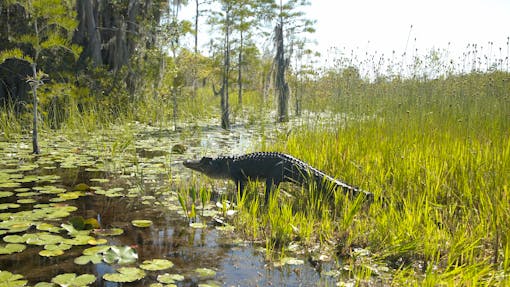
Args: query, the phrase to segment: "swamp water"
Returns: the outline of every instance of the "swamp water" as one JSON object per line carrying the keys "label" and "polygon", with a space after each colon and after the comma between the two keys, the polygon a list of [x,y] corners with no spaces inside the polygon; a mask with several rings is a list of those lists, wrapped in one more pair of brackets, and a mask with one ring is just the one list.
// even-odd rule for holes
{"label": "swamp water", "polygon": [[[324,274],[333,268],[334,262],[323,262],[321,272],[309,263],[304,255],[286,253],[287,259],[284,263],[266,260],[264,245],[242,241],[233,229],[218,223],[228,219],[217,191],[213,191],[212,198],[205,206],[197,206],[197,219],[190,221],[179,203],[177,189],[189,190],[192,185],[215,189],[226,190],[225,183],[209,181],[204,177],[197,177],[182,166],[182,160],[190,158],[198,158],[204,155],[237,154],[246,152],[277,134],[277,130],[267,131],[261,126],[251,128],[233,127],[229,133],[206,124],[178,132],[136,124],[85,137],[75,136],[76,141],[63,137],[45,134],[40,135],[42,156],[31,156],[30,138],[6,141],[0,138],[0,264],[0,286],[86,286],[175,286],[261,286],[332,286],[339,279]],[[182,154],[172,153],[171,148],[175,145],[187,148]]]}

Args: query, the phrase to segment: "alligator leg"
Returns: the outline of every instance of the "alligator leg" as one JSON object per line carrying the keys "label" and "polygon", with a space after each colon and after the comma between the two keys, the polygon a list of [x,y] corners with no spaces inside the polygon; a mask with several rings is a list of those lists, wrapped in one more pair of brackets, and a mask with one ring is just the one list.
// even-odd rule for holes
{"label": "alligator leg", "polygon": [[279,186],[280,182],[278,181],[273,181],[275,180],[271,178],[267,178],[266,181],[265,201],[265,203],[266,207],[267,206],[269,199],[270,195],[271,197],[272,187],[274,183],[275,187],[276,188]]}
{"label": "alligator leg", "polygon": [[245,187],[246,186],[246,182],[242,180],[238,180],[237,182],[236,180],[236,186],[238,189],[240,196],[243,196]]}
{"label": "alligator leg", "polygon": [[267,207],[269,199],[271,193],[271,189],[273,182],[274,181],[270,178],[268,178],[266,179],[266,183],[265,200],[265,204]]}

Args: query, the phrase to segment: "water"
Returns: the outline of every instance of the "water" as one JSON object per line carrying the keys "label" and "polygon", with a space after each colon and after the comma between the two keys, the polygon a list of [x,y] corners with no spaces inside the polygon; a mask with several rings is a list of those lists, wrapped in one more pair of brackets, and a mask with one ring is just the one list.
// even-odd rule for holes
{"label": "water", "polygon": [[[0,210],[2,222],[9,222],[23,211],[37,210],[38,203],[53,203],[59,206],[73,206],[78,208],[68,216],[54,219],[26,219],[31,227],[23,231],[13,232],[6,228],[0,229],[0,238],[12,235],[20,235],[41,232],[35,228],[41,221],[58,227],[73,217],[93,218],[98,220],[102,228],[120,228],[125,232],[117,236],[102,236],[91,234],[96,238],[108,239],[108,245],[129,246],[138,252],[138,261],[126,266],[137,266],[144,261],[160,258],[172,261],[175,265],[166,271],[147,271],[143,279],[130,283],[122,283],[128,286],[146,286],[157,282],[158,275],[168,273],[184,275],[184,280],[175,283],[179,286],[195,286],[206,283],[224,286],[303,286],[334,285],[334,278],[322,275],[319,271],[326,271],[332,268],[333,263],[324,262],[320,269],[307,262],[306,256],[296,255],[304,264],[275,267],[271,261],[266,260],[263,245],[243,241],[233,232],[218,231],[216,222],[209,217],[200,217],[199,221],[207,224],[207,228],[190,228],[188,219],[182,214],[176,199],[176,188],[188,184],[192,172],[183,168],[182,164],[183,159],[248,152],[262,141],[274,139],[287,126],[277,126],[269,131],[261,124],[248,129],[242,126],[235,126],[228,132],[209,124],[203,124],[184,131],[175,132],[168,130],[135,125],[132,138],[121,131],[111,131],[74,143],[63,137],[42,139],[41,145],[44,154],[39,157],[29,156],[29,146],[24,143],[27,139],[12,142],[4,141],[0,143],[0,152],[5,160],[0,165],[0,184],[2,191],[13,192],[0,198],[0,203],[15,203],[24,198],[31,198],[36,201]],[[25,244],[27,249],[18,253],[0,255],[0,270],[23,275],[31,286],[39,282],[49,282],[56,276],[63,273],[92,274],[96,276],[95,286],[121,286],[121,283],[109,282],[101,278],[104,274],[113,273],[121,265],[105,263],[78,265],[73,262],[90,244],[73,246],[62,255],[54,257],[44,257],[39,255],[44,246]],[[85,184],[96,189],[88,190],[80,198],[57,201],[60,193],[40,193],[39,187],[52,186],[66,190],[62,194],[75,190],[77,184]],[[136,219],[151,219],[154,225],[147,228],[134,227],[130,222]],[[96,194],[98,190],[111,190],[116,187],[123,196],[110,197],[102,194]],[[176,143],[188,147],[184,154],[173,154],[168,151]],[[197,274],[196,268],[206,268],[216,271],[215,276],[203,277]],[[71,237],[64,229],[57,233],[65,238]],[[33,191],[34,195],[28,197],[26,192]],[[107,183],[97,179],[108,179]],[[46,179],[53,176],[53,180]]]}

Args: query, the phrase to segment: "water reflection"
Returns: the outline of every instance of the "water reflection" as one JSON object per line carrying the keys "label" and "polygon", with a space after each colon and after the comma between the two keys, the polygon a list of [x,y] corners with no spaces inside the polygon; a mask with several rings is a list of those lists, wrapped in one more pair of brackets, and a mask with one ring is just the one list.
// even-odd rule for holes
{"label": "water reflection", "polygon": [[[225,286],[301,286],[334,285],[330,277],[323,278],[310,264],[294,266],[275,267],[266,261],[263,252],[258,251],[257,246],[250,244],[239,244],[233,241],[235,234],[222,233],[212,226],[202,229],[190,228],[187,219],[161,205],[142,203],[141,197],[109,197],[92,193],[86,196],[64,202],[79,208],[70,215],[98,219],[102,228],[123,228],[123,235],[105,237],[109,245],[130,246],[138,252],[138,262],[159,258],[171,260],[175,265],[169,270],[147,272],[148,277],[127,286],[147,286],[156,282],[157,275],[168,272],[182,274],[186,279],[177,286],[196,286],[203,281],[193,272],[197,268],[207,268],[218,271],[214,279]],[[105,189],[123,187],[125,192],[135,186],[144,191],[143,195],[151,195],[164,202],[165,197],[158,197],[158,191],[175,188],[168,179],[179,179],[185,183],[192,173],[184,169],[181,163],[186,158],[246,153],[265,140],[270,140],[287,131],[288,124],[266,126],[262,123],[248,127],[235,124],[228,132],[209,123],[197,126],[190,130],[175,131],[160,129],[142,128],[136,136],[137,141],[132,151],[125,150],[122,156],[125,161],[119,164],[121,173],[108,171],[100,165],[111,164],[94,150],[77,150],[57,160],[44,162],[44,156],[34,160],[40,163],[38,167],[24,172],[22,176],[37,175],[56,175],[60,178],[53,184],[72,192],[76,184],[84,183],[90,186],[99,186]],[[38,255],[43,247],[28,245],[25,251],[11,255],[0,255],[0,269],[24,275],[31,285],[40,282],[50,282],[53,277],[62,273],[93,274],[97,276],[96,286],[121,286],[101,279],[104,274],[114,272],[117,267],[103,263],[97,264],[78,265],[73,262],[89,245],[73,247],[60,256],[47,258]],[[86,161],[77,166],[65,167],[65,159],[82,153]],[[131,221],[137,219],[151,219],[154,225],[147,228],[138,228],[131,225]],[[68,148],[59,145],[56,139],[51,151],[48,146],[48,157],[53,153],[69,153]],[[170,147],[175,144],[185,144],[188,148],[184,154],[171,154]],[[48,183],[33,181],[20,185],[28,190]],[[0,165],[0,169],[19,166],[25,164],[19,160]],[[39,202],[48,203],[52,195],[38,195],[33,198]],[[57,226],[68,221],[68,217],[47,222]],[[35,204],[25,204],[13,212],[33,209]],[[0,198],[0,203],[16,201],[16,196]],[[16,159],[15,148],[2,151],[12,153],[12,158]],[[110,180],[104,184],[92,180],[97,178]],[[67,237],[66,233],[62,231],[61,236]],[[38,230],[28,230],[29,234]]]}

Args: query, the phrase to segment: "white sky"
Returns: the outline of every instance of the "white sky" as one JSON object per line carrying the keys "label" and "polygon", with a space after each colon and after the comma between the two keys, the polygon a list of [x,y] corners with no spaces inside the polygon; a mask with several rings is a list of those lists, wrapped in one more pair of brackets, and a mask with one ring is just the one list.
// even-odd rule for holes
{"label": "white sky", "polygon": [[495,49],[501,47],[505,56],[507,48],[507,38],[510,34],[510,0],[380,0],[311,0],[312,4],[309,8],[308,17],[317,19],[315,38],[318,43],[318,48],[322,52],[333,46],[375,51],[388,54],[393,50],[400,54],[404,52],[409,32],[410,36],[408,51],[417,47],[420,52],[433,48],[447,48],[450,41],[450,49],[461,53],[465,51],[468,43],[488,46],[489,41],[494,42]]}
{"label": "white sky", "polygon": [[[318,44],[309,48],[319,51],[323,56],[323,61],[329,57],[328,50],[331,46],[339,48],[347,54],[352,50],[362,55],[368,52],[371,56],[375,53],[389,56],[394,49],[397,55],[402,55],[407,47],[408,55],[413,54],[416,48],[419,54],[425,54],[432,49],[448,49],[449,55],[453,58],[467,51],[467,44],[477,44],[484,47],[478,54],[483,55],[490,53],[492,57],[503,59],[509,55],[507,39],[510,35],[510,0],[311,0],[311,6],[303,8],[307,18],[317,20],[316,33],[310,36]],[[206,50],[201,46],[208,41],[206,36],[209,31],[202,16],[199,39],[202,51]],[[194,15],[194,0],[190,2],[182,11],[181,16],[187,19],[191,20]],[[489,52],[489,42],[494,42],[493,49]]]}

